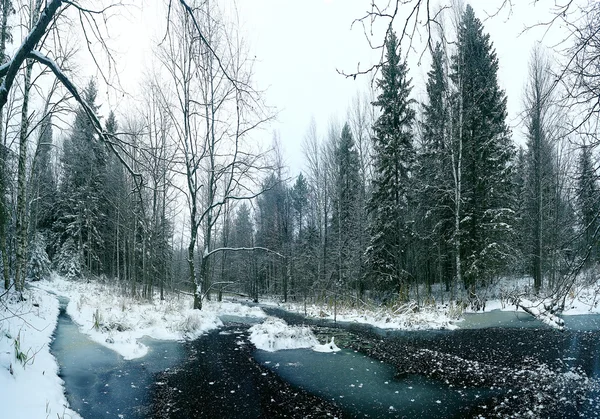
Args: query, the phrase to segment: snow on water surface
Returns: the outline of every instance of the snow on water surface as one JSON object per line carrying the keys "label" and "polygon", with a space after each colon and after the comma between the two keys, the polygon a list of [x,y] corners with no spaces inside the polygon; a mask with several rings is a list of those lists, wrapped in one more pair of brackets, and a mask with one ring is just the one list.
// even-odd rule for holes
{"label": "snow on water surface", "polygon": [[335,343],[334,341],[334,337],[331,337],[331,342],[323,344],[324,345],[317,345],[313,347],[313,350],[317,352],[337,352],[341,350]]}
{"label": "snow on water surface", "polygon": [[[18,301],[15,293],[7,299],[3,297],[0,307],[0,402],[1,418],[79,418],[80,416],[69,408],[62,387],[63,382],[58,376],[58,366],[56,360],[48,351],[56,325],[59,308],[57,299],[43,290],[31,289],[24,292],[25,301]],[[18,340],[20,349],[28,359],[23,363],[16,359],[16,340]]]}
{"label": "snow on water surface", "polygon": [[255,325],[250,328],[250,341],[259,349],[272,352],[281,350],[311,348],[317,352],[336,352],[341,350],[335,343],[333,336],[329,343],[321,344],[308,326],[290,326],[284,320],[274,317],[268,317],[263,323]]}

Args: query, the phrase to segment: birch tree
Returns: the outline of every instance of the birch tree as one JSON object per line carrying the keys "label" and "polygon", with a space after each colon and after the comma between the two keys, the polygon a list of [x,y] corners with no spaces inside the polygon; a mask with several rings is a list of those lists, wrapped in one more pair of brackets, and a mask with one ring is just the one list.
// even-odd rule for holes
{"label": "birch tree", "polygon": [[[260,169],[260,156],[247,149],[245,140],[249,133],[271,117],[263,112],[260,96],[251,86],[251,63],[246,57],[243,44],[239,34],[224,23],[219,10],[208,2],[199,3],[190,9],[185,3],[178,9],[173,3],[171,29],[158,55],[169,77],[169,91],[162,92],[164,102],[169,112],[177,142],[186,184],[185,191],[190,217],[190,228],[187,252],[190,285],[194,295],[194,308],[201,309],[203,299],[211,292],[210,276],[210,256],[220,249],[213,249],[214,231],[225,204],[231,200],[250,199],[258,194],[247,183],[256,181],[255,171]],[[201,248],[198,266],[196,256],[196,247]]]}

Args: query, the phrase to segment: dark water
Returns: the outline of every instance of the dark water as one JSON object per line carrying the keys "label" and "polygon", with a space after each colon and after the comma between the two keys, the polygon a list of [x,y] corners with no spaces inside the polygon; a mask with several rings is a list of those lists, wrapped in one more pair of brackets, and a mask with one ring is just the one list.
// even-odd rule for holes
{"label": "dark water", "polygon": [[149,340],[143,342],[149,346],[149,353],[141,359],[126,361],[115,352],[92,341],[86,336],[79,332],[78,327],[65,312],[66,301],[62,300],[57,328],[50,348],[53,355],[57,358],[60,368],[60,376],[64,380],[67,398],[72,409],[76,411],[84,418],[128,418],[147,417],[152,407],[151,391],[161,384],[155,381],[155,375],[180,363],[184,354],[181,343],[167,341]]}
{"label": "dark water", "polygon": [[489,398],[492,392],[486,389],[467,389],[445,386],[434,380],[416,375],[396,379],[394,370],[391,366],[354,352],[345,350],[335,353],[319,353],[305,349],[273,352],[256,351],[255,356],[260,362],[273,370],[287,381],[340,405],[346,413],[353,417],[411,417],[415,418],[428,417],[435,418],[454,417],[459,418],[480,402]]}
{"label": "dark water", "polygon": [[[147,341],[150,353],[138,360],[125,361],[116,353],[91,341],[81,333],[65,312],[63,302],[51,351],[58,359],[70,406],[85,418],[201,417],[214,418],[306,417],[311,410],[315,418],[328,409],[310,394],[335,403],[350,417],[466,417],[493,404],[498,404],[519,392],[521,410],[537,403],[535,392],[547,393],[543,403],[552,402],[552,408],[541,417],[600,417],[600,395],[597,387],[573,393],[568,383],[556,387],[540,379],[539,390],[535,381],[514,387],[490,388],[489,382],[502,382],[502,373],[519,385],[520,370],[543,367],[560,374],[574,373],[595,379],[600,378],[600,315],[566,317],[567,330],[561,332],[543,325],[529,317],[508,312],[470,317],[456,331],[393,332],[360,325],[336,325],[329,321],[311,320],[275,309],[266,310],[291,323],[307,323],[313,326],[322,339],[329,334],[337,334],[342,342],[345,334],[359,333],[371,336],[374,342],[388,342],[397,358],[406,358],[410,367],[412,357],[424,350],[438,354],[420,370],[398,375],[396,367],[348,350],[335,354],[324,354],[306,350],[291,350],[272,353],[252,350],[247,340],[249,324],[233,323],[191,342]],[[474,384],[462,385],[465,374],[459,369],[476,362],[490,375],[484,385]],[[226,318],[230,322],[243,320],[239,318]]]}
{"label": "dark water", "polygon": [[[290,323],[306,323],[331,329],[333,334],[347,331],[370,335],[373,341],[385,342],[388,357],[401,373],[398,385],[403,386],[403,380],[413,378],[416,373],[422,379],[426,377],[423,393],[444,394],[435,398],[435,402],[422,405],[416,412],[410,408],[413,402],[403,404],[403,410],[399,410],[398,416],[414,417],[460,417],[462,408],[474,401],[462,394],[456,394],[456,387],[464,390],[493,389],[494,403],[480,403],[487,408],[504,404],[506,408],[498,416],[516,414],[520,416],[530,408],[542,407],[540,415],[533,412],[532,417],[574,418],[579,417],[600,417],[600,393],[596,382],[600,380],[600,315],[565,316],[566,329],[560,332],[523,313],[497,311],[483,314],[468,315],[458,330],[406,331],[394,331],[378,329],[367,325],[352,325],[320,320],[307,320],[298,315],[271,308],[267,310],[270,314],[283,317]],[[343,389],[331,388],[327,375],[320,375],[315,388],[299,367],[281,367],[287,363],[306,365],[301,361],[294,361],[294,356],[289,356],[289,360],[278,358],[286,355],[282,353],[275,355],[259,355],[266,360],[270,357],[280,365],[281,374],[298,385],[309,388],[325,397],[334,397]],[[466,416],[476,413],[487,417],[484,407],[470,411]],[[578,377],[592,379],[589,386],[582,384]],[[385,387],[374,391],[378,397],[386,394]],[[420,365],[423,351],[427,351],[425,359]],[[489,394],[477,395],[485,400]],[[436,402],[442,397],[446,398],[441,404]],[[383,404],[392,403],[393,396]],[[353,402],[347,405],[354,410]],[[458,401],[462,405],[455,410]],[[342,399],[339,404],[347,403]],[[345,380],[339,379],[341,385]],[[365,405],[368,401],[358,403]]]}

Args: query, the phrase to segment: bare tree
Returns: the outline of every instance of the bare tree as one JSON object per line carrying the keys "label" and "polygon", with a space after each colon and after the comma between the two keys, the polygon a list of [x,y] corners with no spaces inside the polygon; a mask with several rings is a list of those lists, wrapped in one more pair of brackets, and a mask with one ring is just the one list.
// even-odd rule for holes
{"label": "bare tree", "polygon": [[[244,144],[249,133],[271,118],[263,112],[260,94],[251,88],[251,62],[246,58],[240,36],[220,21],[219,10],[209,2],[195,4],[190,8],[185,4],[179,9],[173,4],[170,10],[171,16],[170,29],[158,55],[169,76],[170,93],[163,91],[162,95],[170,115],[177,140],[179,154],[186,185],[182,190],[186,195],[190,216],[190,228],[187,252],[190,281],[194,295],[194,308],[201,309],[203,299],[210,293],[210,257],[217,249],[213,249],[214,229],[228,201],[252,198],[258,194],[246,181],[252,181],[254,172],[260,165],[260,157],[248,151]],[[196,247],[201,245],[199,265],[196,261]]]}

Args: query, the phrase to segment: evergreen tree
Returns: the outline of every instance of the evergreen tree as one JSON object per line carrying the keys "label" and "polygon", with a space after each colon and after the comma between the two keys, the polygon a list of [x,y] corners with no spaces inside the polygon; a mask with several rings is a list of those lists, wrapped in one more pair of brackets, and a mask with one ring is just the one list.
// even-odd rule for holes
{"label": "evergreen tree", "polygon": [[52,161],[53,137],[52,122],[51,117],[47,117],[42,122],[40,126],[39,142],[34,160],[32,171],[31,186],[31,206],[30,210],[31,214],[32,230],[50,230],[54,221],[54,208],[56,201],[57,186]]}
{"label": "evergreen tree", "polygon": [[[97,139],[92,124],[82,108],[78,108],[76,114],[72,134],[65,140],[61,159],[63,175],[59,188],[60,202],[58,209],[57,220],[54,225],[59,253],[69,253],[60,255],[61,260],[73,259],[85,264],[77,269],[69,264],[70,273],[80,271],[85,268],[88,272],[99,273],[103,247],[102,228],[105,222],[105,215],[102,211],[104,204],[104,192],[107,156],[104,144]],[[92,79],[83,93],[83,98],[95,112],[98,108],[95,103],[97,92],[95,83]]]}
{"label": "evergreen tree", "polygon": [[387,289],[391,287],[400,292],[402,297],[406,299],[409,275],[407,268],[407,252],[411,235],[410,222],[408,218],[409,206],[410,177],[414,159],[414,150],[412,142],[412,126],[416,113],[411,107],[413,101],[409,97],[411,89],[406,63],[401,61],[398,42],[395,33],[391,32],[386,42],[386,58],[380,69],[381,77],[377,82],[377,88],[381,91],[373,105],[380,108],[381,114],[374,124],[373,148],[374,152],[374,169],[373,190],[369,205],[371,217],[371,239],[367,251],[367,259],[372,274],[379,285]]}
{"label": "evergreen tree", "polygon": [[332,218],[332,232],[335,242],[333,246],[336,251],[336,266],[338,286],[349,286],[351,279],[359,278],[361,274],[360,269],[359,224],[358,218],[361,214],[360,201],[360,189],[359,158],[349,125],[345,123],[334,150],[334,157],[335,161],[334,172],[335,187],[332,202],[333,211]]}
{"label": "evergreen tree", "polygon": [[582,145],[578,164],[577,193],[579,212],[580,224],[582,232],[582,247],[581,252],[582,256],[588,255],[588,265],[592,262],[597,262],[600,257],[599,241],[600,218],[600,189],[598,186],[594,163],[592,159],[592,153],[591,146],[587,145]]}
{"label": "evergreen tree", "polygon": [[524,228],[521,232],[526,243],[526,257],[530,266],[530,272],[534,280],[534,286],[537,292],[541,288],[543,277],[549,273],[550,261],[557,247],[552,239],[554,234],[552,230],[558,230],[561,226],[554,224],[557,217],[556,210],[560,207],[559,202],[562,198],[557,192],[557,172],[552,133],[557,131],[553,125],[556,113],[554,106],[553,85],[549,64],[539,49],[534,49],[529,67],[529,79],[525,93],[527,141],[525,192],[523,197],[525,201]]}
{"label": "evergreen tree", "polygon": [[[270,174],[263,182],[262,188],[263,192],[257,200],[258,208],[256,222],[257,227],[256,238],[257,245],[268,249],[281,255],[287,255],[287,250],[291,243],[291,215],[289,193],[288,188],[278,174]],[[268,252],[260,257],[260,262],[258,268],[262,289],[269,293],[279,293],[286,301],[287,297],[290,273],[288,264],[289,258],[284,259],[274,253]]]}
{"label": "evergreen tree", "polygon": [[506,95],[499,87],[497,78],[498,60],[489,36],[483,32],[483,26],[468,4],[459,24],[456,54],[452,57],[451,78],[455,85],[453,135],[457,136],[462,147],[462,205],[461,236],[464,267],[464,286],[473,291],[478,280],[485,284],[505,267],[512,252],[509,239],[512,231],[513,213],[511,198],[512,187],[511,160],[514,153],[506,120]]}
{"label": "evergreen tree", "polygon": [[304,225],[304,220],[308,212],[307,204],[308,206],[308,196],[309,192],[308,188],[308,184],[303,174],[301,172],[298,176],[294,185],[290,192],[290,196],[295,217],[296,227],[298,236],[301,236]]}
{"label": "evergreen tree", "polygon": [[32,241],[28,264],[28,274],[31,279],[35,281],[40,280],[48,276],[50,272],[51,264],[46,249],[46,240],[44,236],[41,232],[37,232]]}
{"label": "evergreen tree", "polygon": [[[254,273],[252,267],[256,255],[250,251],[243,251],[239,252],[231,252],[228,258],[230,264],[232,268],[232,280],[236,281],[242,285],[242,289],[250,296],[255,296],[255,288]],[[234,220],[231,238],[231,247],[236,248],[252,248],[254,244],[254,229],[251,217],[250,208],[244,201],[238,209]]]}
{"label": "evergreen tree", "polygon": [[513,247],[516,258],[516,265],[513,267],[512,272],[522,275],[530,272],[530,258],[527,256],[531,254],[530,244],[528,240],[529,235],[528,231],[530,227],[527,203],[527,170],[526,151],[521,147],[519,147],[515,160],[513,187],[514,187],[513,194],[515,205],[515,214],[514,225],[516,233],[514,236]]}
{"label": "evergreen tree", "polygon": [[[112,277],[119,277],[122,271],[118,265],[122,264],[124,248],[119,242],[124,233],[123,222],[127,214],[127,208],[130,200],[128,190],[124,169],[122,164],[114,154],[111,153],[106,155],[107,159],[104,180],[104,186],[102,184],[101,211],[106,221],[100,227],[100,235],[102,239],[103,256],[102,263],[104,273]],[[105,128],[106,132],[112,135],[116,134],[118,126],[114,112],[110,111],[106,121]]]}
{"label": "evergreen tree", "polygon": [[419,186],[418,191],[420,234],[421,243],[424,247],[420,256],[425,260],[420,264],[423,277],[428,285],[434,282],[444,282],[448,291],[452,278],[452,250],[451,241],[453,229],[452,172],[449,144],[449,114],[447,96],[448,85],[442,48],[438,42],[432,56],[432,67],[429,72],[426,86],[427,94],[427,102],[423,105],[422,144],[418,160],[418,169]]}

